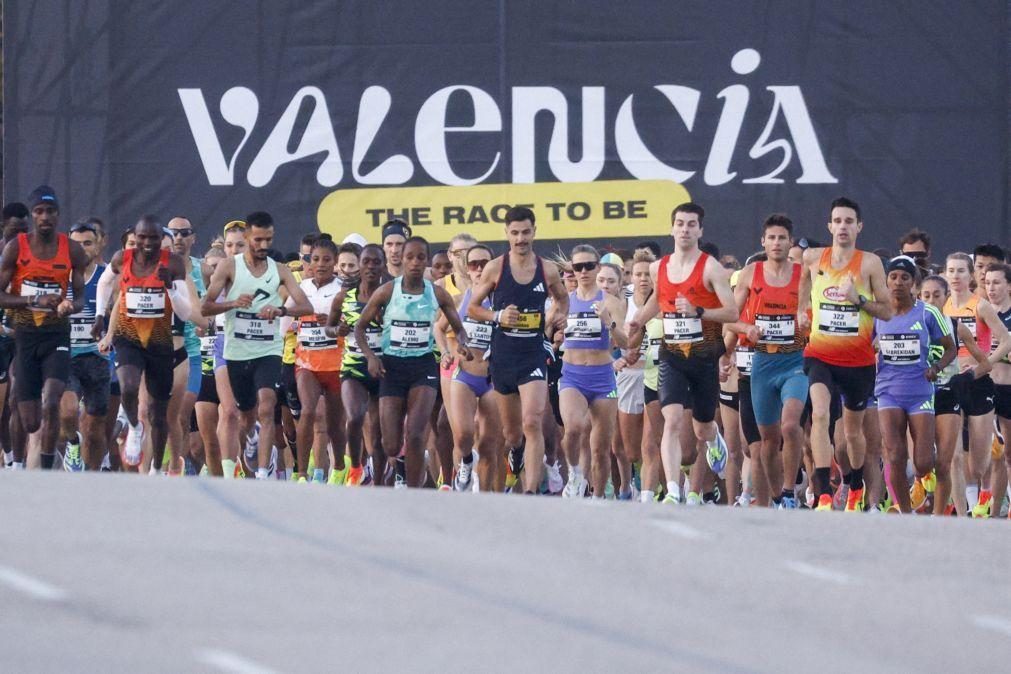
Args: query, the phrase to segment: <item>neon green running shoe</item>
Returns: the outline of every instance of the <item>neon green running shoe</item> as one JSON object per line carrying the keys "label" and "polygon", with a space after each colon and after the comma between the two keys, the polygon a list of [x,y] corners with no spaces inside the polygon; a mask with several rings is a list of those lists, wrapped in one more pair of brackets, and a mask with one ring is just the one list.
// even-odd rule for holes
{"label": "neon green running shoe", "polygon": [[331,468],[329,477],[327,481],[329,485],[340,486],[344,486],[350,466],[350,462],[346,455],[341,455],[342,463],[340,469],[333,467]]}

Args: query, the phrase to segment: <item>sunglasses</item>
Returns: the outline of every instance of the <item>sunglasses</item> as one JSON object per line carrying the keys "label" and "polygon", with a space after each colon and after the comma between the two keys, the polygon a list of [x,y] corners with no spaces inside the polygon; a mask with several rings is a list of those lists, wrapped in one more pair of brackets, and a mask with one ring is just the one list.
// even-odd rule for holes
{"label": "sunglasses", "polygon": [[447,252],[453,256],[459,256],[467,253],[472,247],[466,247],[464,248],[451,249]]}
{"label": "sunglasses", "polygon": [[581,263],[572,263],[572,267],[573,271],[577,273],[585,271],[592,271],[596,269],[599,263],[596,262],[585,262]]}
{"label": "sunglasses", "polygon": [[308,263],[311,261],[311,254],[304,254],[300,256],[300,257],[303,262]]}
{"label": "sunglasses", "polygon": [[915,260],[924,260],[928,257],[928,253],[924,251],[909,251],[907,252],[902,252],[901,254],[912,258]]}
{"label": "sunglasses", "polygon": [[176,237],[186,237],[191,236],[194,232],[194,230],[190,228],[177,229],[167,228],[166,232],[171,234],[171,236]]}
{"label": "sunglasses", "polygon": [[480,260],[472,260],[467,262],[468,269],[473,270],[483,270],[486,265],[491,261],[487,259],[482,259]]}
{"label": "sunglasses", "polygon": [[74,224],[70,229],[70,233],[81,232],[85,232],[83,231],[91,232],[97,236],[99,234],[98,230],[96,226],[87,222],[83,222]]}
{"label": "sunglasses", "polygon": [[246,226],[246,222],[239,220],[230,221],[224,225],[223,231],[226,235],[230,231],[237,229],[245,231]]}

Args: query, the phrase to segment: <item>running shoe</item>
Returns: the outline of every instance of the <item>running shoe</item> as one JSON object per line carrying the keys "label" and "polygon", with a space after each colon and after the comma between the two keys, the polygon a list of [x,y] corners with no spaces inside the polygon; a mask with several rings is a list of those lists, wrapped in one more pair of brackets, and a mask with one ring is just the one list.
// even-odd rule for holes
{"label": "running shoe", "polygon": [[358,468],[350,467],[347,472],[347,477],[345,483],[346,486],[361,486],[363,482],[365,472],[363,467],[359,466]]}
{"label": "running shoe", "polygon": [[340,486],[344,486],[350,466],[350,462],[346,454],[339,457],[343,460],[340,469],[331,466],[329,477],[327,481],[328,485]]}
{"label": "running shoe", "polygon": [[547,488],[549,493],[556,495],[562,492],[566,483],[561,475],[560,464],[557,460],[552,464],[549,465],[545,460],[547,483]]}
{"label": "running shoe", "polygon": [[304,476],[299,476],[296,481],[297,484],[308,484],[308,479]]}
{"label": "running shoe", "polygon": [[805,502],[806,508],[811,509],[815,507],[815,503],[816,499],[814,491],[809,486],[805,491]]}
{"label": "running shoe", "polygon": [[374,474],[373,461],[371,456],[369,456],[363,466],[364,468],[364,474],[360,484],[363,486],[372,484],[374,480]]}
{"label": "running shoe", "polygon": [[663,499],[661,503],[663,504],[676,505],[681,504],[677,497],[670,493],[668,493]]}
{"label": "running shoe", "polygon": [[985,501],[983,495],[987,493],[981,491],[979,502],[971,509],[971,517],[984,519],[990,517],[991,499],[987,497]]}
{"label": "running shoe", "polygon": [[604,491],[603,498],[608,499],[614,499],[615,495],[614,487],[612,482],[610,478],[606,482]]}
{"label": "running shoe", "polygon": [[686,499],[686,505],[693,506],[697,506],[702,505],[702,498],[698,493],[694,492],[688,492]]}
{"label": "running shoe", "polygon": [[622,501],[632,501],[634,497],[630,487],[627,491],[623,490],[619,492],[617,496],[617,500]]}
{"label": "running shoe", "polygon": [[[524,458],[525,450],[522,446],[518,448],[511,448],[507,456],[508,459],[507,466],[512,475],[517,478],[524,467]],[[508,479],[508,472],[507,474],[507,481]]]}
{"label": "running shoe", "polygon": [[834,509],[832,496],[829,494],[822,494],[819,498],[815,510],[820,511],[831,511]]}
{"label": "running shoe", "polygon": [[707,462],[711,470],[720,478],[724,477],[728,454],[727,446],[721,434],[717,432],[715,441],[711,443],[706,443],[707,450],[706,455]]}
{"label": "running shoe", "polygon": [[920,477],[917,477],[910,489],[910,501],[912,510],[917,511],[921,509],[926,504],[927,491]]}
{"label": "running shoe", "polygon": [[140,464],[142,456],[142,445],[145,434],[145,427],[143,422],[139,421],[136,429],[130,427],[128,431],[126,441],[124,445],[124,462],[131,466],[135,467]]}
{"label": "running shoe", "polygon": [[312,480],[311,480],[313,484],[326,484],[326,478],[323,469],[319,468],[314,468],[312,475]]}
{"label": "running shoe", "polygon": [[506,466],[505,489],[505,493],[511,493],[518,483],[518,478],[511,468],[511,461],[507,461]]}
{"label": "running shoe", "polygon": [[784,496],[781,500],[778,509],[784,510],[793,509],[798,509],[799,505],[797,499],[792,496]]}
{"label": "running shoe", "polygon": [[442,492],[452,492],[453,488],[448,484],[443,483],[439,486],[437,491]]}
{"label": "running shoe", "polygon": [[246,437],[244,451],[247,461],[250,465],[255,465],[257,460],[259,445],[259,435],[260,425],[257,421],[252,434]]}
{"label": "running shoe", "polygon": [[843,483],[835,492],[833,507],[836,510],[844,510],[847,503],[848,503],[849,485]]}
{"label": "running shoe", "polygon": [[576,478],[574,472],[570,472],[569,479],[564,488],[562,494],[562,498],[582,498],[586,494],[588,487],[588,481],[583,477]]}
{"label": "running shoe", "polygon": [[931,470],[927,475],[922,478],[922,482],[925,489],[928,494],[933,494],[936,490],[936,470]]}
{"label": "running shoe", "polygon": [[268,472],[267,468],[258,468],[255,473],[255,480],[266,480],[270,478],[270,474]]}
{"label": "running shoe", "polygon": [[460,492],[470,491],[473,486],[473,473],[476,466],[476,461],[474,457],[474,452],[471,453],[472,460],[469,464],[461,460],[458,466],[453,486],[454,490]]}
{"label": "running shoe", "polygon": [[393,488],[396,489],[407,489],[407,484],[403,477],[398,474],[395,474]]}
{"label": "running shoe", "polygon": [[846,512],[863,512],[864,508],[864,488],[859,488],[861,489],[850,490],[848,494],[845,509]]}
{"label": "running shoe", "polygon": [[65,471],[70,472],[80,472],[84,471],[84,464],[80,452],[82,439],[81,435],[78,431],[76,434],[76,442],[71,443],[67,442],[66,451],[63,458],[63,466]]}

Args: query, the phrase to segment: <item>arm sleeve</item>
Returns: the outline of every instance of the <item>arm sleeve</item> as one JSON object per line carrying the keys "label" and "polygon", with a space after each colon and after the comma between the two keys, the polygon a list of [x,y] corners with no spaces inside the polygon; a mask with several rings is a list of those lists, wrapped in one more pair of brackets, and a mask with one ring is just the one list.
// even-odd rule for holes
{"label": "arm sleeve", "polygon": [[172,303],[173,312],[183,321],[189,321],[192,310],[188,289],[185,280],[179,279],[174,281],[172,285],[167,291]]}
{"label": "arm sleeve", "polygon": [[109,302],[117,275],[112,269],[111,265],[107,265],[99,279],[96,292],[96,313],[104,315],[109,306]]}

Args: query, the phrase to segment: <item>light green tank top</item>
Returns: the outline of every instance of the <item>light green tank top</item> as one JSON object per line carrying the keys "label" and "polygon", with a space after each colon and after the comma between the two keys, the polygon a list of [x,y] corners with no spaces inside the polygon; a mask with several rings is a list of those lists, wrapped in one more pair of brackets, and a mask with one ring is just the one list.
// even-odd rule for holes
{"label": "light green tank top", "polygon": [[658,390],[658,377],[659,373],[658,366],[660,345],[663,340],[663,324],[661,319],[654,318],[646,323],[646,333],[642,343],[646,346],[644,380],[644,385],[654,391]]}
{"label": "light green tank top", "polygon": [[245,361],[267,356],[281,356],[284,345],[279,333],[279,319],[268,321],[257,316],[266,305],[280,307],[282,303],[278,291],[281,284],[276,263],[268,257],[266,273],[259,277],[253,277],[246,264],[243,254],[234,256],[235,270],[233,282],[225,297],[226,301],[234,300],[244,293],[255,297],[250,308],[229,310],[225,315],[224,360]]}
{"label": "light green tank top", "polygon": [[393,291],[383,316],[382,349],[383,354],[401,357],[415,357],[433,353],[433,325],[439,308],[436,299],[433,285],[429,280],[424,280],[424,289],[421,295],[402,293],[402,276],[393,280]]}

